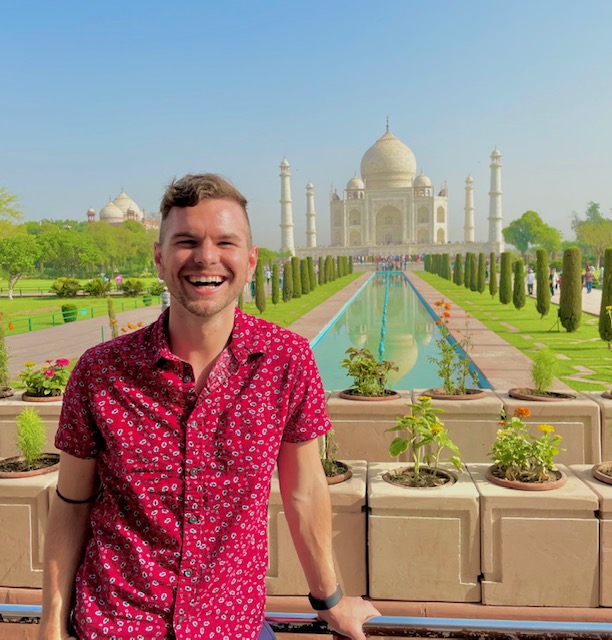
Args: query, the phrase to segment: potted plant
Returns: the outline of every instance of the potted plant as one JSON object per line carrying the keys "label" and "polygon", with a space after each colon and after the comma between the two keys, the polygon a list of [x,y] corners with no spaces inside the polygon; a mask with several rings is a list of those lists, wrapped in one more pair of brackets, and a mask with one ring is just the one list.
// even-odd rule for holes
{"label": "potted plant", "polygon": [[68,359],[64,358],[59,358],[56,360],[47,360],[45,365],[35,369],[35,362],[30,361],[23,364],[25,368],[19,375],[25,387],[25,391],[22,398],[25,401],[61,400],[70,374],[68,367],[70,363]]}
{"label": "potted plant", "polygon": [[458,448],[448,436],[448,432],[437,416],[445,410],[432,408],[430,396],[418,396],[417,402],[412,405],[412,415],[406,415],[398,418],[395,426],[386,430],[401,433],[389,444],[389,454],[393,457],[397,457],[409,450],[413,463],[408,467],[397,469],[385,475],[385,479],[394,484],[411,487],[434,487],[456,481],[456,476],[439,468],[440,460],[443,450],[447,449],[454,453],[449,460],[460,472],[462,467]]}
{"label": "potted plant", "polygon": [[8,355],[5,340],[5,333],[3,319],[4,321],[3,315],[0,311],[0,398],[10,397],[15,393],[9,384],[8,361]]}
{"label": "potted plant", "polygon": [[519,406],[509,420],[504,415],[491,450],[493,464],[486,472],[487,479],[494,483],[514,489],[529,490],[551,490],[564,485],[567,479],[566,475],[555,467],[554,459],[561,451],[560,443],[563,437],[556,433],[552,425],[542,424],[537,428],[541,435],[532,435],[523,419],[530,416],[530,410]]}
{"label": "potted plant", "polygon": [[549,348],[541,348],[535,353],[531,370],[534,388],[519,387],[510,389],[507,394],[513,398],[520,400],[532,400],[548,402],[576,398],[575,394],[551,391],[550,388],[553,384],[558,366],[558,361],[554,353]]}
{"label": "potted plant", "polygon": [[380,400],[395,399],[400,395],[387,387],[387,378],[390,371],[397,371],[398,367],[391,361],[378,361],[368,348],[359,349],[353,346],[346,350],[348,357],[341,360],[341,365],[353,379],[353,386],[349,389],[341,392],[339,396],[345,399],[360,400],[376,399]]}
{"label": "potted plant", "polygon": [[352,478],[352,469],[345,463],[337,460],[337,456],[338,446],[335,439],[334,429],[330,429],[330,431],[320,438],[320,456],[321,462],[328,484],[336,484]]}
{"label": "potted plant", "polygon": [[478,386],[478,375],[471,365],[470,361],[466,354],[471,345],[469,333],[469,315],[466,316],[466,324],[463,337],[458,341],[452,336],[448,325],[451,318],[451,305],[443,299],[434,303],[439,310],[439,315],[436,325],[439,329],[440,335],[436,342],[439,351],[438,355],[429,357],[430,362],[437,366],[437,373],[442,382],[442,387],[426,390],[425,394],[436,399],[475,399],[487,396],[481,389],[467,388],[467,378],[471,378],[474,384]]}
{"label": "potted plant", "polygon": [[7,458],[0,461],[0,478],[14,478],[45,474],[57,470],[59,463],[59,454],[49,453],[43,453],[46,441],[46,431],[44,423],[41,417],[33,408],[27,407],[22,410],[16,419],[17,427],[17,439],[16,444],[21,456]]}

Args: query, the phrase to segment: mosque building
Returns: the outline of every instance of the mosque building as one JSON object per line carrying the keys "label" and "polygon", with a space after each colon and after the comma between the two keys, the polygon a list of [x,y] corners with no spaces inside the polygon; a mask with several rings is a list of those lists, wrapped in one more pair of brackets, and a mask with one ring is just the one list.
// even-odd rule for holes
{"label": "mosque building", "polygon": [[316,240],[316,214],[314,210],[314,185],[309,182],[306,188],[306,246],[296,248],[294,243],[290,174],[290,164],[285,157],[281,163],[281,251],[300,256],[341,255],[420,254],[425,253],[502,252],[504,248],[502,228],[501,154],[496,148],[491,155],[491,176],[488,242],[474,242],[474,221],[473,178],[468,176],[465,187],[464,232],[463,243],[448,237],[449,201],[446,181],[436,190],[430,178],[421,171],[418,175],[415,155],[407,145],[392,134],[387,123],[385,133],[366,152],[361,161],[360,174],[350,178],[341,196],[333,187],[330,193],[330,247],[318,247]]}
{"label": "mosque building", "polygon": [[[115,198],[110,200],[99,212],[99,220],[114,225],[119,225],[126,221],[130,220],[141,223],[147,228],[159,228],[159,221],[157,216],[152,216],[146,217],[144,212],[133,199],[122,190],[120,194]],[[86,212],[88,222],[96,222],[96,212],[92,207]]]}

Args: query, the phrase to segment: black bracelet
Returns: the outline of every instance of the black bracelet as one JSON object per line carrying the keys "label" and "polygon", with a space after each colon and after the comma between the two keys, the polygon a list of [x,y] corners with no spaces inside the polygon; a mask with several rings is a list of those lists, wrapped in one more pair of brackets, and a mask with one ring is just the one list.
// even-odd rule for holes
{"label": "black bracelet", "polygon": [[340,602],[343,596],[343,592],[340,584],[337,584],[336,590],[329,596],[323,599],[315,598],[310,592],[308,595],[309,601],[313,609],[318,611],[329,610]]}
{"label": "black bracelet", "polygon": [[56,493],[59,499],[67,503],[72,504],[83,504],[93,502],[100,496],[103,490],[103,485],[95,495],[87,499],[81,500],[76,500],[70,499],[62,495],[56,485]]}

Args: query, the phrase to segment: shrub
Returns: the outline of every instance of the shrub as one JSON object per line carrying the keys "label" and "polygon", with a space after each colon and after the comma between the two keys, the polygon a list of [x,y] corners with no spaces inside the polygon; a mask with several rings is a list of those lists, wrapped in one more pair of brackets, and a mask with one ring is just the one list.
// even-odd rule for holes
{"label": "shrub", "polygon": [[540,348],[533,357],[533,361],[531,373],[537,395],[543,395],[552,385],[558,366],[558,361],[554,353],[548,348]]}
{"label": "shrub", "polygon": [[153,299],[151,295],[149,294],[145,294],[143,297],[143,302],[144,306],[148,306],[147,307],[152,305]]}
{"label": "shrub", "polygon": [[68,303],[61,306],[61,309],[64,323],[75,322],[77,319],[78,308],[76,304]]}
{"label": "shrub", "polygon": [[478,257],[477,280],[477,291],[482,294],[484,292],[486,284],[486,260],[485,253],[480,252]]}
{"label": "shrub", "polygon": [[310,288],[310,291],[312,291],[316,288],[317,282],[314,266],[313,258],[308,256],[307,260],[308,272]]}
{"label": "shrub", "polygon": [[376,397],[388,395],[389,391],[387,387],[387,378],[390,371],[398,371],[398,367],[393,362],[384,360],[379,362],[368,348],[359,349],[355,347],[349,347],[346,352],[349,356],[341,361],[341,366],[347,370],[347,374],[353,378],[353,385],[351,389],[356,395],[370,397]]}
{"label": "shrub", "polygon": [[324,261],[322,256],[319,256],[318,263],[318,285],[322,285],[326,283]]}
{"label": "shrub", "polygon": [[144,284],[141,280],[134,278],[126,278],[121,284],[121,289],[126,297],[138,297],[144,290]]}
{"label": "shrub", "polygon": [[149,288],[149,293],[153,296],[160,296],[164,290],[166,286],[164,282],[158,282],[160,281],[153,283]]}
{"label": "shrub", "polygon": [[112,285],[110,281],[106,281],[102,278],[98,277],[92,279],[83,286],[83,290],[89,295],[95,297],[102,297],[106,295],[111,289]]}
{"label": "shrub", "polygon": [[272,269],[272,281],[271,300],[274,305],[278,304],[280,297],[279,271],[279,267],[278,263],[274,263]]}
{"label": "shrub", "polygon": [[489,259],[489,292],[493,298],[497,294],[498,288],[497,269],[496,260],[496,256],[495,252],[491,252]]}
{"label": "shrub", "polygon": [[453,270],[453,281],[457,286],[463,285],[464,281],[464,276],[463,259],[462,254],[458,253],[455,258]]}
{"label": "shrub", "polygon": [[463,282],[466,289],[470,289],[470,252],[467,252],[465,256],[464,271],[464,277]]}
{"label": "shrub", "polygon": [[509,304],[512,299],[512,256],[511,252],[504,252],[501,254],[500,269],[499,299],[502,304]]}
{"label": "shrub", "polygon": [[470,278],[469,287],[470,290],[475,292],[478,288],[478,270],[476,256],[474,253],[470,253],[469,278]]}
{"label": "shrub", "polygon": [[81,285],[77,279],[71,278],[61,277],[54,282],[50,289],[51,292],[62,298],[69,298],[76,297],[78,293],[82,289]]}
{"label": "shrub", "polygon": [[298,257],[295,256],[291,258],[292,267],[293,283],[293,298],[300,298],[302,294],[301,279],[300,261]]}
{"label": "shrub", "polygon": [[291,260],[287,260],[284,264],[283,280],[282,297],[283,302],[289,302],[293,297],[293,269]]}
{"label": "shrub", "polygon": [[549,313],[550,305],[550,288],[548,279],[549,277],[548,256],[545,249],[539,248],[536,252],[536,308],[542,318]]}
{"label": "shrub", "polygon": [[558,316],[562,326],[569,332],[575,332],[579,327],[581,322],[582,308],[582,283],[581,252],[578,247],[570,247],[563,252],[563,270],[559,303]]}
{"label": "shrub", "polygon": [[601,285],[602,292],[598,326],[600,338],[608,343],[608,348],[612,350],[612,248],[606,248],[604,255],[604,274],[603,281]]}
{"label": "shrub", "polygon": [[22,410],[16,418],[17,432],[17,447],[24,459],[26,466],[30,467],[41,457],[46,441],[46,430],[44,422],[39,414],[32,408],[29,407]]}
{"label": "shrub", "polygon": [[354,266],[353,257],[351,256],[349,256],[349,262],[348,264],[349,274],[352,274],[354,271]]}
{"label": "shrub", "polygon": [[306,259],[300,259],[300,271],[301,289],[303,295],[307,295],[310,291],[310,280],[308,270],[308,265]]}
{"label": "shrub", "polygon": [[263,262],[259,259],[255,271],[255,304],[261,315],[265,310],[266,305],[265,286],[265,279]]}
{"label": "shrub", "polygon": [[519,310],[525,306],[526,297],[525,294],[525,284],[524,263],[522,259],[517,259],[514,263],[513,267],[514,273],[513,296],[513,303],[516,309]]}
{"label": "shrub", "polygon": [[451,280],[451,272],[450,255],[446,252],[442,257],[442,277],[448,280]]}

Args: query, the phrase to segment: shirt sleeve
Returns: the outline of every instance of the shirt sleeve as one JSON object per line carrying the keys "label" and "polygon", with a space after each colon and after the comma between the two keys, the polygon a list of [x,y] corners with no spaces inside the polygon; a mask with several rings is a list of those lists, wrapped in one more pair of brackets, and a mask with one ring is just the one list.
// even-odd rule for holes
{"label": "shirt sleeve", "polygon": [[288,419],[283,432],[283,441],[296,443],[310,440],[323,435],[333,428],[326,411],[326,399],[321,378],[312,351],[308,342],[304,340],[298,352],[294,354],[293,365],[295,369],[295,380],[294,385],[288,388],[289,398],[289,404]]}
{"label": "shirt sleeve", "polygon": [[80,359],[70,377],[65,391],[58,429],[55,439],[55,447],[64,452],[79,458],[94,458],[98,456],[100,449],[100,434],[94,419],[90,394],[92,381],[90,375],[93,362],[90,352],[86,352]]}

